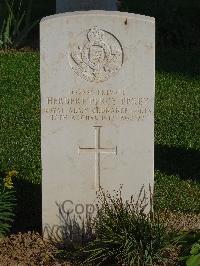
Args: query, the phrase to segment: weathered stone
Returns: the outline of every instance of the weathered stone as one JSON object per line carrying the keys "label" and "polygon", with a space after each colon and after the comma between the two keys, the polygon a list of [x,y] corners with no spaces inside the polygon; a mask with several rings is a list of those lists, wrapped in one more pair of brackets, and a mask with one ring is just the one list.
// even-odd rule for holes
{"label": "weathered stone", "polygon": [[143,184],[148,191],[149,184],[153,187],[154,121],[154,51],[155,39],[154,18],[138,15],[118,12],[90,11],[88,12],[77,12],[61,14],[44,18],[41,23],[41,113],[43,188],[43,226],[53,230],[62,224],[58,217],[58,205],[65,214],[70,211],[70,215],[92,212],[96,197],[96,193],[100,186],[109,191],[118,190],[123,183],[123,198],[127,199],[138,194]]}

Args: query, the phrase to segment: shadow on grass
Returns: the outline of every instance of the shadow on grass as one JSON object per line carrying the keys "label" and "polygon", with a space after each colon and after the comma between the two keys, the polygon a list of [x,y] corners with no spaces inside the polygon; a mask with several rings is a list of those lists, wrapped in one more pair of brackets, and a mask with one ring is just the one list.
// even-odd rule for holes
{"label": "shadow on grass", "polygon": [[[42,208],[41,189],[41,185],[37,184],[33,184],[25,180],[16,179],[15,184],[17,199],[16,219],[12,229],[13,233],[19,232],[35,231],[42,232]],[[185,150],[187,149],[180,148],[170,147],[162,145],[155,145],[155,170],[159,170],[164,173],[168,175],[179,175],[183,179],[188,179],[195,180],[200,182],[200,152],[191,149]]]}
{"label": "shadow on grass", "polygon": [[13,225],[12,232],[13,233],[19,232],[36,231],[40,233],[42,232],[42,210],[41,189],[41,185],[37,184],[33,184],[25,180],[21,180],[17,179],[15,182],[16,195],[17,199],[16,216],[15,221]]}
{"label": "shadow on grass", "polygon": [[195,180],[199,182],[200,182],[200,152],[190,149],[186,150],[186,149],[171,147],[166,146],[162,145],[155,145],[155,170],[159,170],[169,175],[178,175],[183,179],[188,179]]}
{"label": "shadow on grass", "polygon": [[157,49],[156,52],[156,70],[159,71],[178,73],[191,76],[198,76],[199,78],[200,55],[200,49],[182,49],[171,48],[167,49]]}

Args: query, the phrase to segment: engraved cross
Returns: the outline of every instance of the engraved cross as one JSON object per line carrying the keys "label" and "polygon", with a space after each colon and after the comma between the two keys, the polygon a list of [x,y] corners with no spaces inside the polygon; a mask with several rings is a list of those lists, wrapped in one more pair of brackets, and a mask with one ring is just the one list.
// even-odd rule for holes
{"label": "engraved cross", "polygon": [[114,148],[102,148],[101,145],[101,138],[100,140],[101,135],[100,134],[101,126],[94,126],[95,134],[95,143],[94,148],[90,147],[86,148],[83,148],[79,147],[78,151],[79,155],[82,151],[85,152],[94,153],[95,155],[95,185],[96,189],[99,189],[100,187],[100,155],[103,154],[113,154],[117,155],[117,146]]}

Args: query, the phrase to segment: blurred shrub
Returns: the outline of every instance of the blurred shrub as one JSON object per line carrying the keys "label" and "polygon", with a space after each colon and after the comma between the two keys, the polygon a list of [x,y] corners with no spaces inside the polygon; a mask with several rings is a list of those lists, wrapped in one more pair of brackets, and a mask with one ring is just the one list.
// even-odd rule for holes
{"label": "blurred shrub", "polygon": [[146,0],[122,0],[121,11],[126,11],[155,17],[156,21],[156,31],[157,45],[161,47],[173,46],[187,48],[200,45],[200,22],[199,18],[200,10],[200,2],[196,0],[167,0],[169,1],[161,0],[154,0],[150,1]]}
{"label": "blurred shrub", "polygon": [[11,223],[13,222],[14,216],[14,209],[16,204],[15,193],[13,186],[13,183],[12,178],[18,173],[15,171],[10,171],[5,175],[4,176],[1,172],[0,179],[0,237],[4,236],[7,232],[8,233],[11,227]]}
{"label": "blurred shrub", "polygon": [[32,16],[34,20],[39,19],[46,16],[53,15],[56,13],[56,1],[54,0],[47,0],[43,1],[39,0],[34,0],[32,6]]}
{"label": "blurred shrub", "polygon": [[200,230],[195,230],[197,231],[181,231],[177,237],[176,236],[175,241],[179,244],[181,248],[180,261],[184,262],[184,265],[189,266],[199,266],[200,264]]}
{"label": "blurred shrub", "polygon": [[31,20],[32,0],[29,0],[28,3],[27,7],[24,7],[22,0],[18,3],[17,2],[13,0],[11,1],[5,0],[4,5],[2,3],[3,15],[3,19],[1,19],[0,24],[0,48],[6,49],[11,48],[15,48],[19,47],[24,44],[26,40],[29,33],[32,29],[37,23],[39,21],[36,21],[32,22]]}
{"label": "blurred shrub", "polygon": [[200,239],[198,242],[193,245],[191,249],[190,254],[187,258],[186,264],[187,266],[200,265]]}

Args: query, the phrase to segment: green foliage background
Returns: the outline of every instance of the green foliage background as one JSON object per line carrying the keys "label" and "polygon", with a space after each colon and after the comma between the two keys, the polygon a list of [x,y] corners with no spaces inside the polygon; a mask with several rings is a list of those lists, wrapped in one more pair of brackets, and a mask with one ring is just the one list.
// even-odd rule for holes
{"label": "green foliage background", "polygon": [[200,44],[200,22],[199,18],[200,10],[200,1],[196,0],[167,0],[169,1],[161,0],[123,0],[121,10],[155,17],[156,19],[156,33],[157,45],[164,47],[174,46],[187,48],[196,46],[197,48]]}
{"label": "green foliage background", "polygon": [[40,101],[39,78],[39,53],[1,53],[0,56],[1,60],[0,61],[0,97],[1,101],[0,110],[1,115],[0,132],[0,155],[1,153],[0,162],[1,167],[5,167],[2,170],[14,169],[18,171],[21,178],[30,180],[37,183],[40,182],[41,173],[40,156]]}
{"label": "green foliage background", "polygon": [[[155,123],[155,158],[156,180],[155,188],[157,200],[157,207],[196,213],[200,212],[200,166],[199,162],[200,148],[200,141],[199,137],[200,127],[199,113],[200,91],[200,80],[197,71],[200,59],[198,51],[194,51],[192,55],[183,50],[169,51],[164,50],[157,55],[156,90]],[[25,182],[30,182],[36,184],[41,184],[40,137],[40,100],[39,77],[39,52],[29,52],[7,53],[1,52],[0,55],[0,111],[1,115],[0,130],[0,165],[3,170],[14,169],[19,172],[18,177]],[[187,64],[183,63],[187,60]],[[28,184],[28,189],[31,189]]]}

